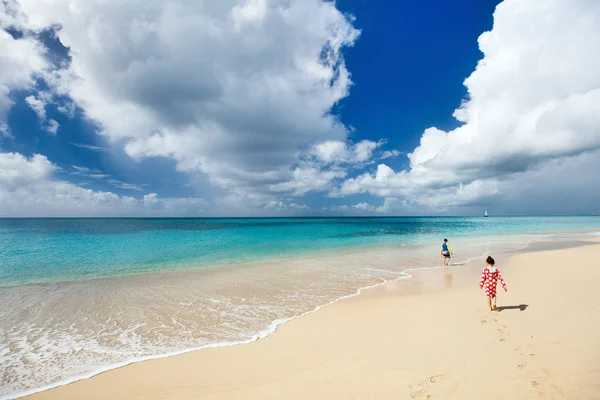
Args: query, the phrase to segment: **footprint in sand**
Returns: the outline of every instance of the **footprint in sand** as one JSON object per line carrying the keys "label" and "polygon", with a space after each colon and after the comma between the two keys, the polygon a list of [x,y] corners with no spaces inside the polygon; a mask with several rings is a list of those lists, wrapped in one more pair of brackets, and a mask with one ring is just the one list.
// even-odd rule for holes
{"label": "footprint in sand", "polygon": [[426,394],[428,389],[427,384],[418,384],[414,385],[410,385],[409,387],[411,391],[410,396],[411,398],[416,399],[422,399],[430,397],[430,396]]}
{"label": "footprint in sand", "polygon": [[411,391],[410,396],[413,399],[430,399],[433,397],[428,393],[430,384],[434,384],[447,375],[445,374],[441,374],[439,375],[434,375],[430,376],[426,382],[420,384],[410,385],[409,387]]}
{"label": "footprint in sand", "polygon": [[546,385],[551,389],[552,389],[554,397],[555,396],[560,396],[560,398],[564,398],[564,393],[562,388],[556,384],[554,383],[552,375],[554,375],[552,371],[546,368],[541,367],[541,370],[545,376],[543,384]]}
{"label": "footprint in sand", "polygon": [[485,320],[481,320],[480,322],[481,324],[485,324],[488,322]]}
{"label": "footprint in sand", "polygon": [[524,364],[519,364],[518,367],[518,369],[522,370],[526,365],[526,363],[522,363]]}
{"label": "footprint in sand", "polygon": [[430,383],[434,383],[447,375],[443,374],[441,375],[434,375],[429,377],[429,381]]}
{"label": "footprint in sand", "polygon": [[506,333],[503,329],[499,328],[497,328],[497,332],[501,333],[500,334],[500,339],[497,341],[502,342],[504,342],[509,341],[510,337],[510,335]]}

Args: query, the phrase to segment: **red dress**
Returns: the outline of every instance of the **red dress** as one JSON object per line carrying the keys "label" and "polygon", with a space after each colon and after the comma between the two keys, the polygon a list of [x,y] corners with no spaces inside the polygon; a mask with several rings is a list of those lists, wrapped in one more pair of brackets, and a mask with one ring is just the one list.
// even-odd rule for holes
{"label": "red dress", "polygon": [[497,282],[499,279],[503,287],[506,291],[506,285],[498,269],[494,267],[493,271],[488,267],[483,269],[480,281],[480,288],[485,288],[485,292],[486,296],[491,297],[496,297],[496,292]]}

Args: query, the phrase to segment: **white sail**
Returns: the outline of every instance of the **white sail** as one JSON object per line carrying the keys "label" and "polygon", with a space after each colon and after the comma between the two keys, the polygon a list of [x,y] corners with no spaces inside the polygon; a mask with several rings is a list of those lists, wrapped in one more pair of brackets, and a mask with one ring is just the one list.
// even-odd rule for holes
{"label": "white sail", "polygon": [[485,210],[484,217],[488,217],[488,213],[487,210]]}

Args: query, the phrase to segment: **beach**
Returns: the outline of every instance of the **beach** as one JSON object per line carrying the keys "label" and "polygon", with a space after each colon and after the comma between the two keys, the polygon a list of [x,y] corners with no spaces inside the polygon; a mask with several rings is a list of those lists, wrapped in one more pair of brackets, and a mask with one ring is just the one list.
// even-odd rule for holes
{"label": "beach", "polygon": [[475,398],[482,399],[600,399],[600,293],[597,288],[600,272],[595,266],[600,242],[590,240],[588,245],[556,250],[540,249],[497,258],[497,264],[508,285],[508,293],[499,290],[498,312],[486,310],[485,297],[477,285],[483,261],[476,260],[461,268],[452,268],[453,281],[445,280],[441,270],[416,271],[411,279],[393,282],[365,291],[361,295],[339,301],[318,311],[281,325],[275,333],[254,343],[203,350],[161,359],[144,361],[27,397],[33,399],[304,399],[309,398],[344,399],[423,399],[432,398],[455,399]]}
{"label": "beach", "polygon": [[556,248],[584,238],[597,238],[600,231],[600,219],[589,217],[365,217],[361,218],[200,218],[178,219],[145,218],[141,219],[0,219],[0,355],[0,399],[24,396],[83,379],[133,363],[172,356],[203,349],[251,343],[268,336],[287,322],[376,286],[399,281],[398,294],[407,294],[415,287],[436,289],[440,282],[440,242],[448,235],[453,252],[453,270],[490,254],[501,255],[549,242]]}

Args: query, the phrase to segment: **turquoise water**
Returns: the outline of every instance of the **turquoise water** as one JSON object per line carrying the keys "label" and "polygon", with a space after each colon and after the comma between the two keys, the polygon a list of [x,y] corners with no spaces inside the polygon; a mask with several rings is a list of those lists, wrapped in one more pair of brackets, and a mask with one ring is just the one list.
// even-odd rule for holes
{"label": "turquoise water", "polygon": [[438,242],[445,236],[455,239],[490,235],[531,234],[549,234],[568,231],[600,231],[600,218],[588,217],[556,217],[431,218],[287,218],[207,219],[0,219],[0,286],[10,286],[22,284],[161,271],[189,269],[299,255],[365,245],[413,244]]}

